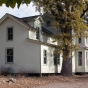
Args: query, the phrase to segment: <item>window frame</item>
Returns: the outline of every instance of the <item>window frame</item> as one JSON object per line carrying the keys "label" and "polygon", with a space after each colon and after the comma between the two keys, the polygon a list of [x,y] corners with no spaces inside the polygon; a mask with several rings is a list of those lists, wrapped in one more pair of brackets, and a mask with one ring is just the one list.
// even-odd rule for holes
{"label": "window frame", "polygon": [[53,57],[54,61],[53,60],[55,67],[57,64],[57,58],[56,54],[54,54],[54,59]]}
{"label": "window frame", "polygon": [[39,40],[40,40],[40,32],[39,27],[36,27],[36,39]]}
{"label": "window frame", "polygon": [[[47,63],[47,50],[43,50],[43,64],[46,65]],[[46,53],[45,54],[45,52],[46,52]]]}
{"label": "window frame", "polygon": [[[78,66],[82,66],[83,62],[82,64],[82,58],[83,54],[82,51],[78,51]],[[81,54],[81,59],[80,56],[80,52]]]}
{"label": "window frame", "polygon": [[[60,65],[60,54],[57,54],[57,65]],[[59,56],[59,57],[58,58],[58,56]]]}
{"label": "window frame", "polygon": [[[60,65],[60,54],[55,54],[54,55],[54,63],[55,67],[56,65]],[[57,56],[59,55],[59,57]]]}
{"label": "window frame", "polygon": [[[13,64],[14,62],[14,48],[12,47],[8,48],[6,48],[5,51],[5,63],[8,64]],[[8,54],[7,56],[7,51],[8,49],[12,49],[13,51],[13,56],[12,54],[13,58],[12,62],[8,62],[7,58]]]}
{"label": "window frame", "polygon": [[[14,27],[12,26],[10,26],[6,28],[6,41],[13,41],[14,37]],[[10,28],[12,28],[12,33],[9,33],[11,34],[12,34],[12,39],[8,39],[8,35],[9,37],[8,30]]]}
{"label": "window frame", "polygon": [[78,38],[78,43],[81,44],[82,44],[82,38],[80,38],[82,37]]}

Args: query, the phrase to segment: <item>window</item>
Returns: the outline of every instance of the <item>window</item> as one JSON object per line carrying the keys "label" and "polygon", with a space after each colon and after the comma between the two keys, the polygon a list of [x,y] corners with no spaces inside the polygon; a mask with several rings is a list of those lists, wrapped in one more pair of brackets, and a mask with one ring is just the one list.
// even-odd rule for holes
{"label": "window", "polygon": [[51,22],[50,21],[46,21],[46,27],[50,27],[51,26]]}
{"label": "window", "polygon": [[7,40],[13,40],[13,28],[11,27],[9,28],[7,28]]}
{"label": "window", "polygon": [[13,48],[9,48],[11,49],[6,49],[6,62],[8,63],[12,63],[13,61]]}
{"label": "window", "polygon": [[86,51],[86,66],[88,66],[88,51]]}
{"label": "window", "polygon": [[60,54],[56,54],[58,55],[54,54],[54,65],[60,65]]}
{"label": "window", "polygon": [[39,28],[37,26],[36,31],[36,39],[40,39]]}
{"label": "window", "polygon": [[47,51],[45,49],[43,53],[44,59],[44,64],[47,64]]}
{"label": "window", "polygon": [[78,38],[78,43],[82,43],[82,38]]}
{"label": "window", "polygon": [[60,54],[58,54],[57,57],[57,64],[60,65]]}
{"label": "window", "polygon": [[78,54],[78,66],[82,66],[82,51],[79,51]]}
{"label": "window", "polygon": [[54,54],[54,65],[57,65],[57,56],[58,55]]}

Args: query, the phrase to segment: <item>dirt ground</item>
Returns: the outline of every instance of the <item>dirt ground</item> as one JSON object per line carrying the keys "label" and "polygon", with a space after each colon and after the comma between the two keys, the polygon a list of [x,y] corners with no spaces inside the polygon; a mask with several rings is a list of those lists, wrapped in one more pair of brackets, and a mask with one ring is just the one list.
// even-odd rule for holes
{"label": "dirt ground", "polygon": [[43,76],[42,78],[38,77],[32,77],[18,76],[0,76],[0,88],[88,88],[88,74],[84,74],[86,75],[75,75],[71,77],[59,76],[61,75],[53,76]]}

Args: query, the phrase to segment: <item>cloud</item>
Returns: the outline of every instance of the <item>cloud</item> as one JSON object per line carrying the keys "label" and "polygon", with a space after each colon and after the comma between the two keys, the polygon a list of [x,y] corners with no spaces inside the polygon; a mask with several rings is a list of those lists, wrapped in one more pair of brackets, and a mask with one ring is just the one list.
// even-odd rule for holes
{"label": "cloud", "polygon": [[40,12],[36,12],[35,6],[33,6],[33,3],[31,3],[27,6],[26,4],[21,5],[19,9],[17,8],[17,4],[14,9],[10,8],[11,7],[6,7],[4,3],[1,7],[0,5],[0,18],[7,13],[11,14],[18,17],[25,17],[29,16],[38,15],[39,13]]}

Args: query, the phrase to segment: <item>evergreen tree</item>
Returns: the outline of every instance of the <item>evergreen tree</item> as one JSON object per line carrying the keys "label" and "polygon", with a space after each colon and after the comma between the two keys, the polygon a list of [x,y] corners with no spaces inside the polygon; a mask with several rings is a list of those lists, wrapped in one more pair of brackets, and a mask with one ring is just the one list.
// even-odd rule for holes
{"label": "evergreen tree", "polygon": [[55,39],[58,43],[58,51],[61,51],[63,55],[63,60],[61,74],[64,75],[72,75],[72,51],[76,49],[77,47],[77,45],[73,42],[75,38],[80,37],[87,37],[88,33],[87,34],[88,29],[88,25],[84,22],[84,17],[85,19],[87,18],[83,15],[85,15],[86,11],[88,11],[88,0],[33,0],[35,6],[36,4],[37,10],[41,11],[41,10],[45,13],[49,13],[52,17],[54,21],[53,22],[53,28],[56,30],[58,30],[59,28],[60,32],[58,36],[58,32],[54,37]]}

